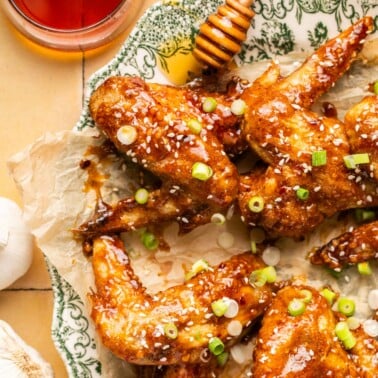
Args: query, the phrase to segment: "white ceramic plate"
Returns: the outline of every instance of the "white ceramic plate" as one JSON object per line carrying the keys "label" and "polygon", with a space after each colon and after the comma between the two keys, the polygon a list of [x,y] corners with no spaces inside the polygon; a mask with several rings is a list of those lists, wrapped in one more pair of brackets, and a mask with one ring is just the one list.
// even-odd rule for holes
{"label": "white ceramic plate", "polygon": [[[159,3],[149,9],[141,19],[114,59],[102,69],[93,75],[87,86],[87,100],[93,90],[108,77],[114,75],[137,75],[148,81],[169,82],[172,78],[173,71],[181,69],[182,65],[176,62],[189,57],[194,43],[194,39],[200,25],[222,2],[221,0],[172,0]],[[248,38],[236,60],[240,64],[270,58],[276,55],[283,55],[295,50],[308,50],[316,48],[328,38],[333,36],[361,17],[367,14],[374,16],[376,30],[378,26],[378,4],[376,0],[255,0],[253,7],[256,14],[251,27]],[[52,333],[53,340],[66,365],[70,377],[90,378],[101,377],[101,363],[97,360],[96,346],[89,325],[89,321],[84,315],[82,301],[69,284],[60,276],[52,265],[48,263],[55,299]],[[76,127],[80,130],[93,126],[86,104]]]}

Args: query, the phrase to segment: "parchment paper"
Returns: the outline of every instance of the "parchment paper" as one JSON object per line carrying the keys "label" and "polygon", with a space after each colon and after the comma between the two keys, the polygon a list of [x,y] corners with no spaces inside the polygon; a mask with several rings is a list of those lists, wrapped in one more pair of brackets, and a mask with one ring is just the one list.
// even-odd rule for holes
{"label": "parchment paper", "polygon": [[[12,157],[9,162],[9,169],[23,196],[25,218],[29,224],[39,247],[65,280],[69,282],[84,302],[88,319],[90,310],[87,295],[93,285],[93,274],[90,260],[82,254],[81,241],[73,237],[72,229],[89,218],[94,209],[95,199],[94,192],[83,190],[87,177],[87,172],[80,168],[80,161],[87,156],[88,146],[101,144],[103,140],[95,129],[82,132],[70,131],[44,135],[24,150]],[[211,264],[215,264],[235,254],[249,249],[249,232],[238,218],[234,217],[221,226],[211,224],[201,227],[182,237],[177,237],[177,227],[174,223],[166,229],[165,238],[171,249],[154,253],[145,250],[141,243],[137,232],[128,233],[123,236],[135,270],[150,292],[153,292],[183,281],[184,269],[200,258],[206,258]],[[279,278],[302,277],[315,286],[319,286],[327,282],[344,293],[355,297],[359,304],[357,308],[361,316],[366,316],[369,310],[367,306],[366,299],[361,290],[365,292],[375,285],[375,276],[361,287],[357,277],[351,276],[348,282],[332,281],[331,277],[318,269],[311,266],[304,258],[312,246],[322,244],[347,228],[349,224],[331,219],[319,227],[313,234],[300,243],[285,239],[280,240],[277,244],[282,250],[281,260],[278,268]],[[337,102],[336,107],[341,111],[346,98],[351,102],[355,102],[364,95],[364,89],[371,80],[378,79],[378,66],[367,67],[358,67],[353,71],[335,88],[333,94],[326,94]],[[114,201],[132,191],[134,184],[119,157],[113,159],[101,168],[111,177],[104,181],[103,194],[106,200]],[[110,354],[97,339],[97,348],[102,367],[103,375],[108,378],[132,375],[128,367]],[[226,250],[218,246],[217,239],[221,232],[231,232],[235,238],[234,246]],[[249,72],[257,76],[265,66],[265,62],[252,67]],[[92,324],[91,332],[96,339]],[[287,63],[293,65],[292,57]],[[246,70],[242,76],[248,76]]]}

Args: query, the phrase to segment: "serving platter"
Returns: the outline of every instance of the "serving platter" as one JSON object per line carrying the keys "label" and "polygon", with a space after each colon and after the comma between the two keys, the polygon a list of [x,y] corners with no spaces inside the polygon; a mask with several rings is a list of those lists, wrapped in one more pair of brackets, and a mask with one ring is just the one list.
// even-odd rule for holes
{"label": "serving platter", "polygon": [[[115,75],[137,75],[148,81],[178,84],[171,80],[175,71],[185,68],[176,62],[189,59],[200,24],[224,2],[220,0],[173,0],[159,2],[146,11],[115,57],[104,67],[97,72],[89,79],[86,89],[86,98],[81,116],[75,127],[79,132],[94,126],[88,111],[88,99],[93,90],[108,77]],[[374,17],[375,27],[378,28],[378,4],[376,0],[362,0],[358,1],[344,0],[256,0],[253,5],[256,15],[252,22],[247,40],[235,60],[237,64],[250,63],[283,55],[293,51],[308,51],[315,48],[364,15],[369,14]],[[86,316],[83,301],[68,282],[62,278],[55,267],[46,258],[51,278],[55,301],[54,306],[52,330],[52,338],[66,366],[70,377],[91,378],[103,377],[101,363],[98,358],[93,328]]]}

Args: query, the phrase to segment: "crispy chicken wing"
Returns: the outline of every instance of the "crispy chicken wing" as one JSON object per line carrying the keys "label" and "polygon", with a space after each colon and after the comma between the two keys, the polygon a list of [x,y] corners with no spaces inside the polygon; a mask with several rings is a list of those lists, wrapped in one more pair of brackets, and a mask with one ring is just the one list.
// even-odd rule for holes
{"label": "crispy chicken wing", "polygon": [[[360,377],[354,364],[335,336],[334,328],[337,322],[333,313],[326,300],[315,289],[305,286],[287,286],[279,291],[273,300],[263,319],[261,328],[258,335],[256,347],[254,351],[254,361],[252,369],[253,376],[257,378],[299,377],[303,378],[334,377],[344,378],[349,377]],[[303,290],[311,292],[312,297],[302,314],[295,316],[289,314],[288,309],[290,302],[297,299],[304,299]]]}
{"label": "crispy chicken wing", "polygon": [[367,335],[364,330],[362,325],[355,330],[351,331],[356,339],[356,345],[352,348],[350,352],[353,360],[358,367],[359,371],[359,378],[376,378],[378,375],[378,342],[376,338]]}
{"label": "crispy chicken wing", "polygon": [[351,108],[345,115],[345,121],[347,133],[352,152],[355,153],[369,154],[370,160],[370,164],[362,164],[357,168],[365,169],[371,177],[378,181],[378,95],[366,96],[361,102],[360,102]]}
{"label": "crispy chicken wing", "polygon": [[[235,90],[226,95],[208,93],[204,90],[172,87],[155,84],[148,84],[136,77],[111,77],[93,93],[90,103],[91,113],[97,125],[122,153],[160,178],[163,184],[162,188],[150,198],[149,208],[155,208],[154,216],[150,217],[145,210],[146,206],[141,207],[130,199],[121,202],[113,208],[108,208],[106,212],[99,214],[79,228],[80,232],[87,235],[129,230],[149,223],[175,219],[181,223],[183,229],[208,221],[208,214],[225,209],[233,202],[237,194],[238,179],[236,167],[231,163],[224,150],[235,151],[244,148],[240,137],[238,128],[241,118],[231,113],[230,106],[232,99],[240,93]],[[211,177],[203,179],[193,178],[192,171],[194,164],[203,163],[202,169],[209,170]],[[216,97],[217,106],[214,112],[207,112],[202,109],[202,101],[210,95]],[[134,134],[132,140],[121,140],[120,135],[125,127]],[[195,130],[190,126],[194,121],[199,130]]]}
{"label": "crispy chicken wing", "polygon": [[333,239],[323,246],[315,249],[311,251],[309,257],[312,264],[319,265],[325,265],[332,269],[341,269],[346,266],[350,265],[354,265],[358,263],[367,261],[378,258],[378,221],[374,221],[357,227],[351,231],[349,231]]}
{"label": "crispy chicken wing", "polygon": [[[248,281],[249,274],[264,265],[257,257],[247,253],[233,257],[213,269],[202,272],[183,284],[152,295],[147,294],[143,286],[133,271],[128,257],[124,250],[122,241],[116,237],[102,236],[94,239],[93,254],[93,267],[97,292],[91,294],[92,308],[92,318],[104,344],[117,356],[131,363],[149,365],[160,365],[202,362],[208,351],[209,342],[215,337],[220,338],[226,347],[233,344],[264,311],[272,297],[272,289],[269,284],[259,287],[252,287]],[[216,316],[212,310],[211,303],[223,298],[236,301],[238,305],[238,312],[234,317]],[[236,324],[240,328],[240,334],[232,327]]]}
{"label": "crispy chicken wing", "polygon": [[[284,236],[299,237],[309,232],[325,218],[340,210],[378,204],[377,182],[361,172],[353,176],[344,164],[344,157],[352,152],[343,122],[334,118],[322,117],[308,109],[314,100],[330,87],[348,68],[366,36],[372,30],[372,19],[367,16],[321,47],[292,74],[284,78],[280,77],[279,68],[274,62],[264,74],[242,93],[242,98],[249,105],[241,131],[251,146],[268,166],[254,171],[249,175],[241,176],[239,191],[239,205],[246,224],[263,226],[272,236]],[[253,196],[266,204],[261,211],[250,211]]]}

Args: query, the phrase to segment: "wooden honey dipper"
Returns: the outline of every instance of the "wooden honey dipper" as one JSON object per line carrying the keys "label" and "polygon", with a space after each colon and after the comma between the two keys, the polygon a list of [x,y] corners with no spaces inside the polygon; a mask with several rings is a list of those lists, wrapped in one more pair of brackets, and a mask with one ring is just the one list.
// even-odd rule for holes
{"label": "wooden honey dipper", "polygon": [[195,46],[193,53],[196,59],[208,66],[219,68],[225,64],[232,60],[233,56],[239,52],[242,44],[245,40],[247,36],[247,32],[250,26],[254,13],[250,8],[253,0],[226,0],[225,4],[218,7],[217,12],[210,15],[206,21],[201,26],[198,34],[195,40]]}

